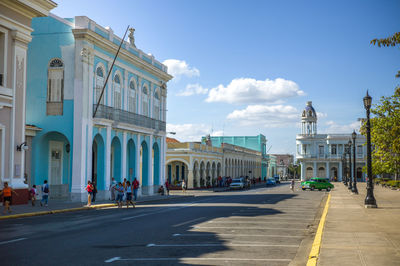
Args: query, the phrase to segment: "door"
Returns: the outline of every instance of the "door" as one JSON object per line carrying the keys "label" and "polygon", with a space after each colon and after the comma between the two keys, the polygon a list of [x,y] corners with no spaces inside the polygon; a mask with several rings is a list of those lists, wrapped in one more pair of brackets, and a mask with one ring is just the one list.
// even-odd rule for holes
{"label": "door", "polygon": [[62,184],[62,163],[63,155],[62,157],[63,151],[63,144],[62,142],[50,141],[49,144],[49,184],[52,185],[57,185]]}

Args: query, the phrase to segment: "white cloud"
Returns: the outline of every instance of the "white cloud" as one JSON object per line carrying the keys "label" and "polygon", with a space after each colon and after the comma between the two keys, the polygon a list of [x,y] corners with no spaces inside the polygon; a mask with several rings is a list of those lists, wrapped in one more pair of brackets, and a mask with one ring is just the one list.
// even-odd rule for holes
{"label": "white cloud", "polygon": [[174,59],[167,59],[162,63],[168,67],[168,73],[175,77],[175,78],[179,78],[181,76],[185,76],[189,77],[200,76],[200,72],[197,68],[193,67],[189,67],[189,66],[185,61]]}
{"label": "white cloud", "polygon": [[327,113],[316,112],[317,116],[318,119],[322,118],[326,118],[328,116]]}
{"label": "white cloud", "polygon": [[228,113],[227,119],[236,121],[242,126],[250,126],[255,125],[267,127],[276,127],[295,126],[300,120],[300,114],[298,110],[292,106],[278,105],[269,106],[265,105],[250,105],[246,108],[241,110],[236,110],[229,114]]}
{"label": "white cloud", "polygon": [[201,141],[201,137],[205,136],[210,133],[212,136],[222,136],[224,132],[220,131],[215,131],[211,134],[212,127],[210,125],[202,124],[167,124],[167,132],[175,132],[177,133],[171,137],[175,138],[182,142],[191,141],[195,141],[199,142]]}
{"label": "white cloud", "polygon": [[207,100],[205,101],[210,102],[244,103],[246,104],[266,102],[278,102],[286,98],[305,95],[304,93],[295,82],[279,78],[272,80],[268,79],[264,80],[258,80],[250,78],[239,78],[231,81],[230,85],[225,86],[221,84],[214,88],[210,89]]}
{"label": "white cloud", "polygon": [[208,90],[207,88],[203,88],[200,84],[188,84],[185,89],[179,92],[178,92],[177,96],[189,96],[197,94],[207,94]]}
{"label": "white cloud", "polygon": [[347,125],[340,125],[333,121],[328,121],[324,124],[328,127],[322,129],[320,133],[347,133],[349,134],[353,132],[353,130],[356,130],[356,132],[359,132],[360,126],[360,122],[356,121],[351,123]]}

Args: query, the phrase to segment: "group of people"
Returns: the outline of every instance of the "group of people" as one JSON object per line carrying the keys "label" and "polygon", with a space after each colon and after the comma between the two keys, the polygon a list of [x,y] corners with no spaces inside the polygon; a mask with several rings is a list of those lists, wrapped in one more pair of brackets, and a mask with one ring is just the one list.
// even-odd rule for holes
{"label": "group of people", "polygon": [[[126,205],[128,209],[130,203],[135,209],[135,203],[137,199],[137,193],[140,185],[138,180],[135,177],[131,184],[131,182],[126,180],[126,177],[123,182],[117,182],[113,177],[110,186],[111,197],[110,199],[111,201],[115,201],[118,205],[119,208],[122,208],[122,203],[125,196],[126,201]],[[132,197],[133,195],[133,199],[132,201]]]}

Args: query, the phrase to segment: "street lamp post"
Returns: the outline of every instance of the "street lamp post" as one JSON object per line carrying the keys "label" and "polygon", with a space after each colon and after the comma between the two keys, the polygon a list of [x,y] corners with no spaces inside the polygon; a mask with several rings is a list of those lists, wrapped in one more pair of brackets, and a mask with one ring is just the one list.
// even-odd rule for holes
{"label": "street lamp post", "polygon": [[371,147],[370,125],[370,110],[372,101],[372,97],[368,95],[368,90],[367,93],[365,97],[363,98],[364,106],[366,110],[367,119],[366,123],[367,143],[367,176],[368,180],[367,185],[367,194],[365,200],[365,208],[377,208],[376,200],[375,200],[373,192],[372,173]]}
{"label": "street lamp post", "polygon": [[348,164],[349,168],[348,175],[348,188],[351,192],[352,189],[352,185],[351,170],[351,146],[352,144],[350,139],[348,142],[348,155],[349,159]]}
{"label": "street lamp post", "polygon": [[343,157],[344,161],[343,159],[344,163],[344,184],[346,187],[350,184],[347,183],[348,178],[347,177],[347,152],[348,148],[346,143],[345,146],[344,144],[345,148],[343,155],[344,159]]}
{"label": "street lamp post", "polygon": [[352,134],[353,144],[353,184],[352,191],[354,194],[358,194],[357,184],[356,167],[356,144],[355,142],[357,134],[356,135],[355,129]]}

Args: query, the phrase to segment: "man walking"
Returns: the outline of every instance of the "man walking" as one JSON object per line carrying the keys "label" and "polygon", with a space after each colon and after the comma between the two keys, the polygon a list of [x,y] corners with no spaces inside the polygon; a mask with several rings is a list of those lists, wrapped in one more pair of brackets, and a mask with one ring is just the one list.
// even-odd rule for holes
{"label": "man walking", "polygon": [[166,180],[165,185],[166,190],[166,194],[169,195],[169,184],[168,180]]}
{"label": "man walking", "polygon": [[49,187],[48,182],[47,184],[47,180],[44,180],[44,183],[42,187],[42,199],[40,203],[41,206],[48,206]]}
{"label": "man walking", "polygon": [[133,185],[134,201],[138,200],[137,199],[137,193],[139,186],[140,185],[138,180],[135,178],[134,179],[134,180],[132,184]]}

